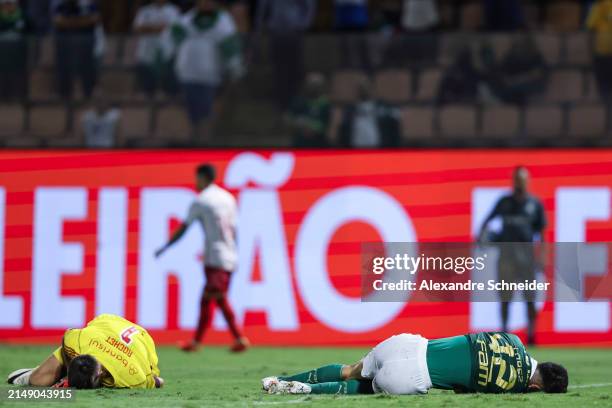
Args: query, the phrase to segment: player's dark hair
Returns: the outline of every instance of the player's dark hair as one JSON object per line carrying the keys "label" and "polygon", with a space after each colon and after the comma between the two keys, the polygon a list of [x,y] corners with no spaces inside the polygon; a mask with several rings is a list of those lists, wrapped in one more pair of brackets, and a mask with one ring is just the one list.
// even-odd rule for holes
{"label": "player's dark hair", "polygon": [[539,370],[541,377],[543,390],[547,393],[566,393],[568,385],[568,374],[566,369],[562,366],[558,364],[550,362],[545,362],[537,364],[537,369]]}
{"label": "player's dark hair", "polygon": [[78,389],[88,389],[97,388],[99,385],[99,379],[97,373],[98,365],[96,359],[90,355],[80,355],[74,358],[73,358],[68,367],[68,383],[70,387],[74,387]]}
{"label": "player's dark hair", "polygon": [[202,177],[206,179],[211,183],[215,181],[216,176],[216,172],[215,167],[209,164],[203,164],[199,166],[198,166],[196,170],[196,173],[198,177]]}

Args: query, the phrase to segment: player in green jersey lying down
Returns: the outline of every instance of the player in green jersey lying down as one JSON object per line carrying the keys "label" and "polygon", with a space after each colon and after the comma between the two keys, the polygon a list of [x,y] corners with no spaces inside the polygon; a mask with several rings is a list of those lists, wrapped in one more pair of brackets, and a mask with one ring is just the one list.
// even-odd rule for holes
{"label": "player in green jersey lying down", "polygon": [[429,340],[418,335],[406,334],[395,335],[380,343],[359,362],[352,365],[333,364],[292,376],[267,377],[262,380],[263,389],[269,393],[306,394],[360,394],[383,393],[398,395],[423,394],[431,388],[450,390],[460,393],[469,392],[496,393],[521,393],[539,391],[550,393],[566,393],[568,384],[567,370],[557,363],[539,363],[529,355],[518,337],[504,332],[484,332],[459,336]]}

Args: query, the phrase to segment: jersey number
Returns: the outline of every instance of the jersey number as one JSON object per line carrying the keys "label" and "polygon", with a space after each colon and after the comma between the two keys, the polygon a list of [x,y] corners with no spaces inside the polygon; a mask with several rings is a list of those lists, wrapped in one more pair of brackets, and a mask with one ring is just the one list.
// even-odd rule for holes
{"label": "jersey number", "polygon": [[136,327],[132,326],[127,328],[120,333],[120,337],[123,342],[128,345],[133,341],[132,338],[134,335],[138,333],[138,329]]}

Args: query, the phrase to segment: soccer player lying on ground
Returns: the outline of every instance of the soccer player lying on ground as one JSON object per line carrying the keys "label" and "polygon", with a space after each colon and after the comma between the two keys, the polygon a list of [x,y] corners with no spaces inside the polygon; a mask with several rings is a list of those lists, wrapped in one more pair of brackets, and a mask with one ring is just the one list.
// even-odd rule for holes
{"label": "soccer player lying on ground", "polygon": [[121,388],[161,388],[164,382],[160,375],[154,341],[145,329],[119,316],[103,314],[90,321],[84,329],[68,329],[63,336],[62,345],[39,366],[33,369],[20,369],[9,374],[7,383],[24,386],[41,386],[72,387],[80,389],[89,389],[102,387]]}
{"label": "soccer player lying on ground", "polygon": [[550,393],[566,393],[568,384],[568,373],[562,366],[551,362],[539,363],[529,355],[517,336],[502,332],[485,332],[459,336],[429,340],[418,335],[404,334],[393,336],[380,343],[359,362],[352,365],[330,365],[292,376],[268,377],[262,380],[263,389],[271,394],[279,393],[292,394],[361,394],[384,393],[398,395],[425,394],[431,388],[453,390],[458,393],[478,392],[485,393],[521,393],[539,391]]}

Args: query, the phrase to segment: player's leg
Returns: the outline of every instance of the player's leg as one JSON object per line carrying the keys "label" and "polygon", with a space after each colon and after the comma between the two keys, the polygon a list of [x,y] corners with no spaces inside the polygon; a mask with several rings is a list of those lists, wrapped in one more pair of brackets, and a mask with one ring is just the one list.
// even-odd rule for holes
{"label": "player's leg", "polygon": [[527,301],[527,316],[528,320],[527,337],[527,341],[528,345],[535,345],[536,341],[535,340],[535,335],[536,321],[537,315],[535,303],[534,301]]}
{"label": "player's leg", "polygon": [[332,364],[288,376],[279,376],[278,379],[284,381],[296,381],[304,383],[314,384],[327,382],[340,381],[345,379],[343,373],[345,365],[339,364]]}
{"label": "player's leg", "polygon": [[221,269],[206,267],[207,285],[222,313],[230,331],[234,337],[235,341],[230,351],[239,352],[246,350],[250,344],[247,338],[244,337],[237,325],[234,312],[228,300],[227,295],[232,274],[229,272]]}
{"label": "player's leg", "polygon": [[274,394],[343,394],[347,395],[370,394],[374,393],[371,380],[350,380],[346,381],[327,382],[315,384],[308,384],[295,381],[280,381],[274,385],[274,387],[269,389],[267,393]]}
{"label": "player's leg", "polygon": [[500,312],[502,324],[502,331],[507,333],[508,329],[509,307],[509,302],[505,301],[500,302]]}
{"label": "player's leg", "polygon": [[206,332],[211,323],[214,311],[214,302],[211,293],[205,288],[202,295],[200,305],[200,313],[196,330],[192,342],[182,345],[181,349],[185,351],[196,351],[200,346]]}
{"label": "player's leg", "polygon": [[371,380],[346,380],[348,381],[330,382],[309,385],[311,389],[310,394],[345,394],[349,395],[366,394],[373,394],[374,392]]}
{"label": "player's leg", "polygon": [[[512,254],[506,245],[501,245],[499,258],[497,266],[498,268],[498,281],[516,282],[515,272]],[[509,307],[509,303],[512,299],[512,292],[503,290],[498,292],[500,302],[500,314],[502,326],[501,330],[504,332],[508,332]]]}

